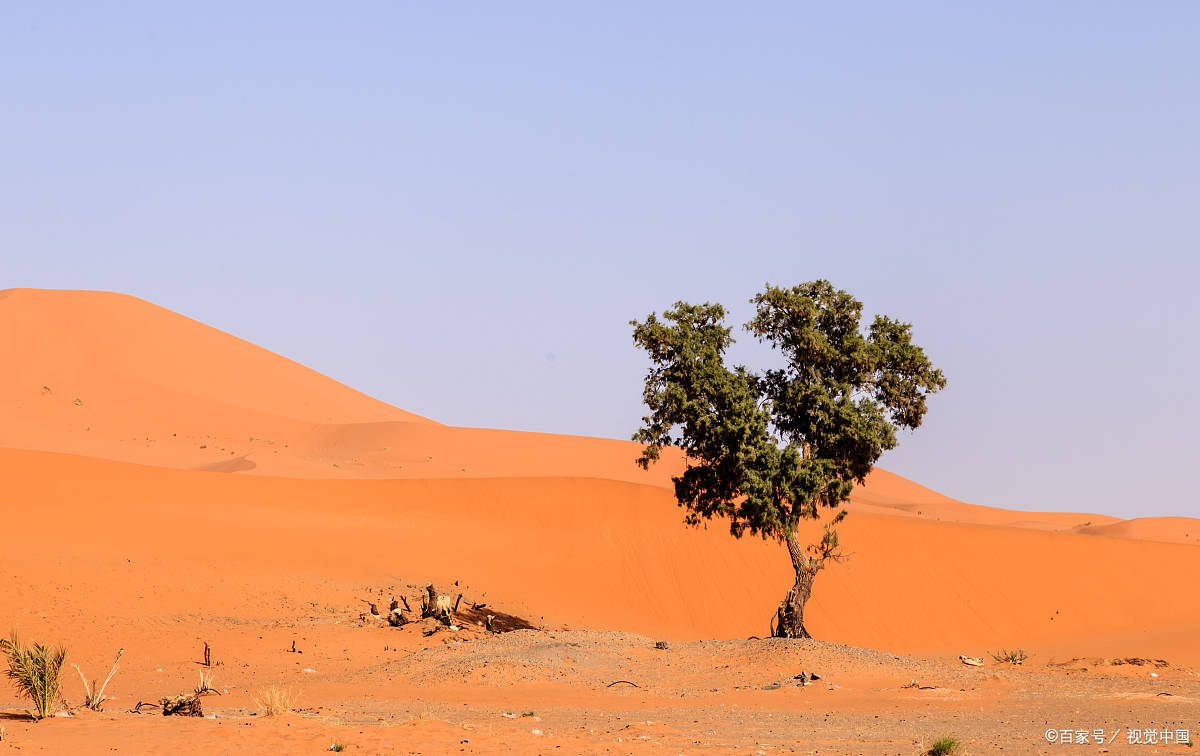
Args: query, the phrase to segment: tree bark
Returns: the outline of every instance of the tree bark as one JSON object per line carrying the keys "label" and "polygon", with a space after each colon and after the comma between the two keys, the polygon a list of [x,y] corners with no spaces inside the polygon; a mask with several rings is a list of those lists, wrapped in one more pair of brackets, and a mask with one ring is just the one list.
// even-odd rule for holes
{"label": "tree bark", "polygon": [[425,588],[426,593],[422,597],[422,605],[421,614],[423,618],[433,616],[436,612],[436,606],[437,592],[431,581],[427,582]]}
{"label": "tree bark", "polygon": [[795,573],[795,581],[777,610],[772,633],[775,637],[794,638],[812,638],[804,623],[804,609],[811,595],[812,587],[816,574],[822,567],[822,561],[806,554],[794,530],[790,530],[785,533],[785,540]]}

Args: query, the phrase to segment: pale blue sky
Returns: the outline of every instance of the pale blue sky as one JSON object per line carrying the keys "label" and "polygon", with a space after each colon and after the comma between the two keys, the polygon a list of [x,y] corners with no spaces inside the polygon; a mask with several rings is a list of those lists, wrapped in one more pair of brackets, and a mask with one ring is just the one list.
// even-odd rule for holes
{"label": "pale blue sky", "polygon": [[[450,423],[627,438],[638,425],[644,357],[633,349],[627,322],[681,299],[721,301],[742,321],[750,298],[766,281],[784,285],[825,276],[879,310],[907,319],[949,381],[922,428],[881,464],[950,495],[983,505],[1135,514],[1200,514],[1193,475],[1200,402],[1195,393],[1200,159],[1200,5],[1193,3],[594,3],[308,3],[6,2],[0,8],[0,285],[130,292],[249,339],[401,407]],[[746,343],[736,355],[750,362],[761,355]]]}

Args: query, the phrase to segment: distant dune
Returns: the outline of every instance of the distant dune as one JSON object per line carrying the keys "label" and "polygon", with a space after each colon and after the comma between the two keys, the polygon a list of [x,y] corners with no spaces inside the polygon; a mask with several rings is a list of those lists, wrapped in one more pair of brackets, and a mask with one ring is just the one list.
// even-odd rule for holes
{"label": "distant dune", "polygon": [[[603,439],[450,427],[384,404],[280,356],[139,299],[113,293],[19,290],[0,291],[0,473],[5,481],[6,528],[34,529],[53,516],[54,539],[6,545],[6,560],[75,596],[79,615],[118,609],[127,564],[154,565],[137,579],[148,597],[125,609],[140,617],[182,611],[261,615],[269,610],[238,597],[239,581],[285,592],[290,574],[328,574],[365,584],[401,575],[467,581],[545,623],[620,629],[679,639],[759,635],[790,581],[787,557],[777,543],[731,538],[722,523],[689,530],[671,496],[670,476],[680,463],[678,455],[645,473],[633,465],[637,444]],[[962,503],[879,469],[853,497],[842,537],[853,558],[819,576],[811,607],[811,629],[822,638],[894,651],[954,654],[970,649],[1036,644],[1042,653],[1136,655],[1200,661],[1200,604],[1185,600],[1200,563],[1200,520],[1184,518],[1119,519],[1088,514],[1016,512]],[[213,570],[230,591],[173,591],[180,575]],[[11,596],[12,611],[38,612],[39,593]]]}
{"label": "distant dune", "polygon": [[0,292],[0,348],[6,366],[0,375],[0,446],[62,452],[166,467],[289,477],[362,478],[567,475],[669,484],[669,469],[643,472],[631,463],[640,448],[633,443],[581,437],[448,427],[380,402],[271,352],[137,298],[112,293],[16,289]]}
{"label": "distant dune", "polygon": [[1126,520],[1118,520],[1092,525],[1086,525],[1075,528],[1075,532],[1092,535],[1170,543],[1200,544],[1200,519],[1183,517],[1145,517]]}
{"label": "distant dune", "polygon": [[69,402],[80,397],[89,417],[119,416],[146,407],[158,412],[174,412],[187,424],[206,422],[192,414],[220,407],[222,417],[237,411],[314,423],[340,423],[398,421],[431,424],[430,420],[380,402],[307,368],[240,339],[140,299],[126,295],[102,292],[11,289],[0,292],[0,345],[7,358],[0,388],[9,405],[14,398],[35,413],[33,401],[50,395]]}

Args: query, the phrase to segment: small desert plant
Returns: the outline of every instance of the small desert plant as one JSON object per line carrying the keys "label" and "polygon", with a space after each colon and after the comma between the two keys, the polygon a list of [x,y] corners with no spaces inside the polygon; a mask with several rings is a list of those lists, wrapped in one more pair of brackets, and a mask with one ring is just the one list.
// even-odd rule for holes
{"label": "small desert plant", "polygon": [[299,696],[295,691],[273,686],[264,688],[253,700],[255,704],[268,716],[282,715],[292,712]]}
{"label": "small desert plant", "polygon": [[929,750],[926,752],[927,756],[950,756],[959,752],[959,741],[952,737],[940,737],[931,743]]}
{"label": "small desert plant", "polygon": [[330,745],[329,751],[334,752],[341,752],[345,750],[345,745],[340,743],[335,743]]}
{"label": "small desert plant", "polygon": [[198,697],[207,693],[220,693],[216,689],[212,687],[213,670],[202,670],[200,673],[200,680],[194,690],[194,695]]}
{"label": "small desert plant", "polygon": [[84,703],[87,708],[99,711],[105,699],[104,690],[119,668],[119,661],[123,653],[123,649],[119,649],[109,672],[103,682],[93,680],[90,684],[80,668],[77,664],[73,665],[82,680],[85,687],[85,699]]}
{"label": "small desert plant", "polygon": [[1024,649],[1018,648],[1019,649],[1003,650],[991,654],[992,658],[997,662],[1008,663],[1018,665],[1029,658],[1029,654]]}
{"label": "small desert plant", "polygon": [[53,715],[59,697],[62,669],[67,653],[63,645],[53,648],[37,643],[27,645],[21,642],[14,630],[8,639],[0,639],[0,651],[7,656],[8,666],[7,675],[15,684],[21,693],[32,700],[36,712],[29,712],[34,719],[40,719]]}

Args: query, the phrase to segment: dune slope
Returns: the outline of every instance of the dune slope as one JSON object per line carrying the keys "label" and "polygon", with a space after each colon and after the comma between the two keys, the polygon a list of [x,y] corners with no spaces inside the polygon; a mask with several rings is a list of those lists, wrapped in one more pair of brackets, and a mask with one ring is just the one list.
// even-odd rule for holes
{"label": "dune slope", "polygon": [[292,361],[206,325],[132,296],[105,292],[11,289],[0,292],[0,346],[4,351],[8,368],[0,378],[3,396],[32,400],[47,396],[81,400],[81,406],[96,404],[98,414],[147,406],[157,411],[196,412],[214,405],[310,422],[365,422],[378,421],[433,422],[374,399]]}
{"label": "dune slope", "polygon": [[193,438],[236,438],[244,443],[257,427],[265,436],[283,429],[306,428],[314,424],[393,421],[432,425],[432,421],[382,403],[287,359],[195,321],[131,296],[101,292],[12,289],[0,292],[0,350],[5,356],[5,370],[0,372],[0,444],[171,464],[174,456],[152,446],[153,440]]}
{"label": "dune slope", "polygon": [[[0,375],[0,453],[0,472],[6,481],[5,526],[53,536],[10,544],[4,563],[12,589],[9,607],[17,616],[42,615],[49,589],[63,618],[93,621],[100,615],[148,618],[190,611],[223,616],[270,615],[268,597],[316,576],[364,584],[392,579],[468,581],[539,623],[628,630],[677,639],[763,635],[769,615],[790,582],[788,561],[776,543],[732,539],[721,523],[688,530],[671,496],[670,477],[681,461],[671,456],[647,473],[632,464],[638,445],[612,440],[443,426],[369,397],[265,350],[133,297],[101,292],[0,291],[0,345],[7,367]],[[1179,599],[1200,568],[1199,521],[1181,517],[1125,521],[1095,515],[1015,512],[965,504],[878,469],[853,496],[842,537],[854,558],[821,574],[810,607],[809,628],[822,637],[895,651],[942,653],[1001,646],[1037,646],[1043,653],[1149,655],[1194,659],[1200,609]]]}
{"label": "dune slope", "polygon": [[107,292],[12,289],[0,292],[0,353],[5,355],[5,370],[0,372],[0,446],[69,453],[166,467],[289,477],[367,478],[489,476],[590,476],[667,485],[669,466],[648,474],[631,464],[640,447],[628,442],[569,436],[448,427],[366,396],[298,364],[225,333],[136,298]]}
{"label": "dune slope", "polygon": [[[641,447],[626,441],[499,430],[447,427],[373,399],[298,364],[222,332],[134,297],[106,292],[12,289],[0,292],[0,350],[6,357],[6,370],[0,373],[0,447],[35,449],[190,470],[300,478],[589,477],[667,487],[682,461],[670,452],[647,473],[632,464]],[[855,495],[852,508],[886,514],[1054,530],[1118,522],[1115,518],[1092,515],[1012,512],[968,505],[879,469]]]}
{"label": "dune slope", "polygon": [[[13,613],[46,613],[45,594],[19,577],[36,574],[43,585],[72,586],[69,611],[76,616],[166,616],[182,612],[226,616],[270,616],[269,596],[288,592],[302,575],[369,584],[392,580],[453,582],[485,587],[487,597],[546,625],[622,629],[674,639],[762,636],[771,610],[791,582],[786,554],[775,542],[732,538],[722,528],[687,529],[668,490],[596,479],[454,479],[355,481],[277,479],[169,470],[39,452],[1,450],[0,470],[7,487],[6,524],[23,533],[44,530],[52,517],[54,538],[12,543],[6,549],[6,577],[18,587],[7,603]],[[1200,632],[1200,606],[1182,599],[1193,575],[1200,574],[1200,547],[944,522],[858,513],[845,522],[844,540],[854,557],[820,575],[810,608],[810,627],[819,637],[900,652],[951,654],[1022,645],[1043,654],[1149,656],[1200,664],[1194,640]],[[115,589],[114,574],[125,575],[138,590]]]}

